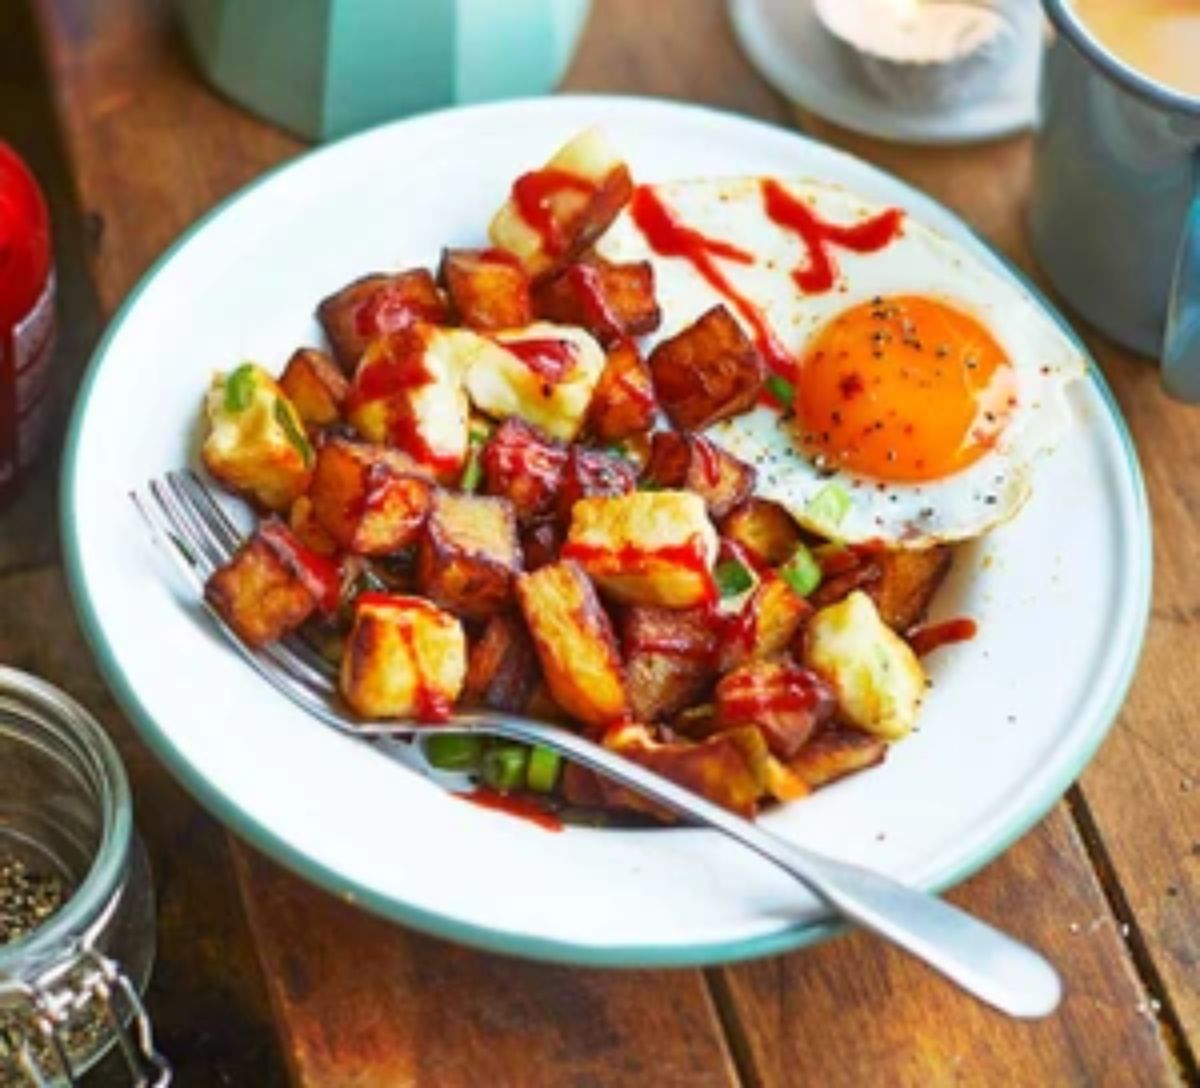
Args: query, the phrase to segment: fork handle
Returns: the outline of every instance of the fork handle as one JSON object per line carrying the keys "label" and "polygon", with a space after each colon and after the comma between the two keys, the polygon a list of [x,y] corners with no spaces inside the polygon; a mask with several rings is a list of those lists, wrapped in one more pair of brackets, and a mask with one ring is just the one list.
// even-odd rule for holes
{"label": "fork handle", "polygon": [[[985,1002],[1014,1017],[1033,1018],[1049,1015],[1061,1000],[1062,986],[1057,972],[1040,954],[934,895],[914,889],[879,873],[812,853],[593,742],[558,727],[500,714],[477,714],[461,713],[440,730],[498,736],[545,747],[589,768],[654,801],[693,824],[713,829],[745,846],[797,879],[840,915],[898,945]],[[378,726],[378,731],[401,732],[405,728]]]}

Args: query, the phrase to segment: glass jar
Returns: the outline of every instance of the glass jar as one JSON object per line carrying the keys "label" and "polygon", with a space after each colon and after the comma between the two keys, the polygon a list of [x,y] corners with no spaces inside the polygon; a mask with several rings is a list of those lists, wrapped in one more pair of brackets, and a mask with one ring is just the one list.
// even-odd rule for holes
{"label": "glass jar", "polygon": [[78,704],[48,684],[13,669],[0,667],[0,865],[7,866],[11,886],[0,885],[0,910],[20,911],[23,895],[11,883],[12,873],[38,874],[43,887],[63,888],[61,902],[43,919],[0,946],[0,1087],[72,1085],[115,1044],[119,1044],[137,1085],[169,1085],[170,1069],[156,1050],[141,998],[150,975],[155,946],[154,898],[145,850],[135,831],[128,782],[116,750],[97,722]]}

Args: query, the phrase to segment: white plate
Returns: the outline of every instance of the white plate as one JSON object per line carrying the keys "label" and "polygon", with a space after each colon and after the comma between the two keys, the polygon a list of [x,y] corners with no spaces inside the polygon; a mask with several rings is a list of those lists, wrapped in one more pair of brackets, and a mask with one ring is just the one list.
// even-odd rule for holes
{"label": "white plate", "polygon": [[[1022,48],[991,91],[939,109],[906,108],[879,95],[846,62],[836,43],[818,22],[811,0],[731,0],[730,16],[738,41],[756,68],[780,92],[797,105],[846,128],[884,139],[930,145],[987,141],[1028,129],[1036,123],[1041,48]],[[1013,9],[1022,41],[1038,38],[1043,20],[1039,4],[1021,3]]]}
{"label": "white plate", "polygon": [[[827,931],[819,905],[768,866],[708,833],[689,830],[622,832],[573,829],[558,835],[447,797],[432,783],[307,718],[251,673],[158,563],[126,496],[130,489],[194,456],[200,396],[212,371],[251,357],[278,369],[294,346],[317,341],[314,301],[369,269],[434,263],[443,244],[475,245],[512,179],[585,125],[602,122],[642,180],[754,172],[825,177],[891,203],[956,237],[995,268],[1001,263],[946,210],[866,164],[782,130],[696,108],[636,99],[566,98],[505,103],[439,113],[384,127],[309,154],[262,179],[206,217],[166,254],[131,296],[99,347],[78,400],[63,471],[63,536],[74,599],[102,669],[124,708],[158,754],[203,803],[245,837],[302,875],[382,915],[468,943],[549,959],[629,965],[724,961],[798,946]],[[1149,599],[1150,537],[1141,478],[1127,433],[1098,376],[1076,390],[1076,425],[1061,449],[1039,466],[1033,500],[1017,520],[965,555],[939,601],[940,611],[978,617],[980,637],[931,661],[934,685],[918,733],[894,749],[886,765],[766,817],[770,828],[814,848],[890,872],[917,885],[944,888],[987,862],[1042,815],[1083,768],[1120,708],[1140,647]]]}

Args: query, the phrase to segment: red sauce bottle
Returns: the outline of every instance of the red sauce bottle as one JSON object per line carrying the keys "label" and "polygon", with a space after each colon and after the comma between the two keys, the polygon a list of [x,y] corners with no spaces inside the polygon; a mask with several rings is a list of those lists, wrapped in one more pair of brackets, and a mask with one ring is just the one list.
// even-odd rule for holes
{"label": "red sauce bottle", "polygon": [[49,217],[44,196],[29,169],[9,146],[0,141],[0,504],[13,495],[24,470],[28,467],[45,439],[51,402],[50,373],[54,334],[55,283]]}

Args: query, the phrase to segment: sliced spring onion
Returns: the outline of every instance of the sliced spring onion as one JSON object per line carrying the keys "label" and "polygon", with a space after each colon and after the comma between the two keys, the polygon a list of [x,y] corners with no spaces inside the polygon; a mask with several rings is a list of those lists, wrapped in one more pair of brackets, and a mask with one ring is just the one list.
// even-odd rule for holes
{"label": "sliced spring onion", "polygon": [[768,392],[786,409],[790,409],[793,405],[795,392],[792,383],[778,375],[771,375],[767,380],[766,384]]}
{"label": "sliced spring onion", "polygon": [[276,398],[273,408],[274,417],[276,421],[284,431],[290,443],[300,454],[306,467],[311,465],[314,456],[312,448],[307,438],[297,424],[291,408],[282,398]]}
{"label": "sliced spring onion", "polygon": [[823,527],[836,528],[844,519],[853,504],[850,495],[839,483],[827,483],[807,504],[805,510],[806,516]]}
{"label": "sliced spring onion", "polygon": [[791,558],[779,570],[779,574],[799,596],[806,597],[818,588],[822,580],[822,570],[812,552],[804,544],[800,544]]}
{"label": "sliced spring onion", "polygon": [[508,743],[495,743],[484,750],[480,763],[479,772],[483,783],[496,790],[507,791],[518,789],[524,784],[529,750],[523,745]]}
{"label": "sliced spring onion", "polygon": [[239,413],[248,407],[253,397],[255,382],[255,366],[251,363],[243,363],[226,378],[224,389],[224,408],[231,413]]}
{"label": "sliced spring onion", "polygon": [[730,559],[718,563],[713,572],[718,591],[721,597],[730,597],[735,596],[751,588],[754,583],[754,576],[741,562],[735,559]]}
{"label": "sliced spring onion", "polygon": [[554,791],[561,771],[562,759],[558,753],[542,747],[535,747],[530,750],[526,772],[526,784],[530,790],[542,793],[550,793]]}
{"label": "sliced spring onion", "polygon": [[637,490],[643,492],[658,492],[664,490],[663,485],[656,481],[650,478],[646,478],[638,481]]}
{"label": "sliced spring onion", "polygon": [[464,467],[460,482],[460,488],[463,492],[472,493],[477,491],[482,481],[482,467],[478,447],[473,443],[469,449],[466,463]]}
{"label": "sliced spring onion", "polygon": [[429,736],[424,743],[424,754],[429,763],[437,769],[451,771],[473,771],[478,768],[484,749],[484,743],[481,737],[469,735],[442,734]]}

